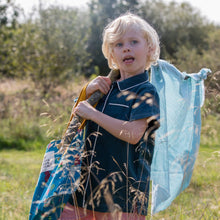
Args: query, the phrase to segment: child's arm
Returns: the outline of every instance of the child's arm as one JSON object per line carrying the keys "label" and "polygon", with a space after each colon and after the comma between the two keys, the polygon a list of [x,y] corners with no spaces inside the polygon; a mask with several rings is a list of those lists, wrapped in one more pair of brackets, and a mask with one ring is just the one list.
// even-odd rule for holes
{"label": "child's arm", "polygon": [[125,121],[113,118],[97,110],[91,106],[88,102],[84,101],[83,101],[79,103],[79,105],[74,109],[74,113],[85,119],[91,120],[93,121],[113,135],[119,139],[128,142],[132,144],[136,144],[141,138],[146,130],[148,124],[147,122],[147,118],[133,121]]}

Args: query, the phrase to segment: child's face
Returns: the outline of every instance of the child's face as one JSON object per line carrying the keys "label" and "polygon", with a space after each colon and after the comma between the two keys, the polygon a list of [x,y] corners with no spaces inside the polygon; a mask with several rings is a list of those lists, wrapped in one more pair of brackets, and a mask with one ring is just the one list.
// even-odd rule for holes
{"label": "child's face", "polygon": [[120,39],[113,44],[113,50],[112,57],[113,55],[113,60],[119,69],[122,77],[125,78],[142,73],[145,71],[146,67],[148,51],[147,43],[143,35],[139,30],[133,28],[129,28],[125,33]]}

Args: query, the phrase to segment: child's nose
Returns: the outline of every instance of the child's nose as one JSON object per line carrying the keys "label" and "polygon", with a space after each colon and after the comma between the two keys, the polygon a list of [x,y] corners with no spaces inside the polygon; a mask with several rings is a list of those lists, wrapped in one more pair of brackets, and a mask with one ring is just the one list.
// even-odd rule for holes
{"label": "child's nose", "polygon": [[130,49],[129,48],[125,48],[123,52],[130,52]]}
{"label": "child's nose", "polygon": [[123,49],[123,52],[129,52],[130,51],[130,47],[127,45],[125,45]]}

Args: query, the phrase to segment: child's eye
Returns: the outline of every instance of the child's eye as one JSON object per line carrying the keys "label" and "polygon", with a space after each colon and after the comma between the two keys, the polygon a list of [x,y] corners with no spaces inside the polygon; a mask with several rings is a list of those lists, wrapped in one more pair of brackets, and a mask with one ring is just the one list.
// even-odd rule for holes
{"label": "child's eye", "polygon": [[116,47],[122,47],[124,45],[121,43],[116,43]]}
{"label": "child's eye", "polygon": [[139,42],[136,40],[132,40],[131,43],[133,45],[137,44]]}

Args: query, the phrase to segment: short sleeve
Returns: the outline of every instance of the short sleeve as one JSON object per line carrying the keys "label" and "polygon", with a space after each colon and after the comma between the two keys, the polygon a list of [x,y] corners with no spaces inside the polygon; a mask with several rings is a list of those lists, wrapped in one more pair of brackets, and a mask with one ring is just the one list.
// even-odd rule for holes
{"label": "short sleeve", "polygon": [[159,120],[160,116],[159,99],[158,93],[157,92],[154,86],[150,84],[151,85],[144,88],[141,88],[139,92],[136,95],[136,97],[132,106],[131,114],[130,117],[130,121],[146,118],[151,117],[153,116],[155,120]]}

